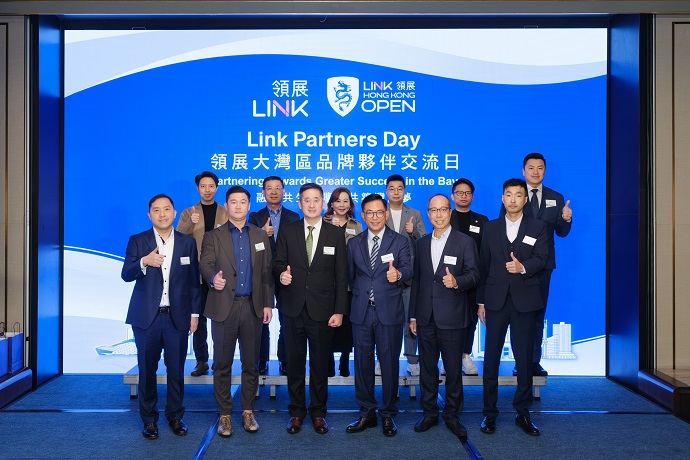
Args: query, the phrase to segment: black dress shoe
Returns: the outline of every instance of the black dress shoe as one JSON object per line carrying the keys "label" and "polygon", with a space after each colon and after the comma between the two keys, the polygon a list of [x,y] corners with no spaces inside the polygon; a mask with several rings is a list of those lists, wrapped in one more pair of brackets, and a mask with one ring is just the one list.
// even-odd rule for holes
{"label": "black dress shoe", "polygon": [[282,362],[280,362],[279,365],[279,371],[281,375],[287,375],[287,372],[285,364]]}
{"label": "black dress shoe", "polygon": [[300,432],[301,431],[302,421],[304,419],[297,417],[291,417],[288,422],[286,429],[289,434],[295,434]]}
{"label": "black dress shoe", "polygon": [[349,353],[343,353],[342,355],[341,353],[339,368],[340,376],[345,377],[349,377],[350,375],[350,369],[349,365],[350,361],[349,358]]}
{"label": "black dress shoe", "polygon": [[258,370],[260,375],[266,375],[268,371],[268,363],[264,362],[260,362]]}
{"label": "black dress shoe", "polygon": [[462,440],[467,438],[467,431],[465,427],[456,419],[445,419],[446,425],[452,433]]}
{"label": "black dress shoe", "polygon": [[377,424],[377,419],[375,415],[370,417],[361,417],[356,421],[350,424],[346,428],[346,433],[356,433],[364,431],[367,428],[376,427],[378,423]]}
{"label": "black dress shoe", "polygon": [[523,430],[526,434],[533,436],[538,436],[540,433],[539,429],[532,423],[529,417],[525,415],[517,414],[515,418],[515,424]]}
{"label": "black dress shoe", "polygon": [[313,426],[315,431],[319,434],[325,434],[329,431],[329,427],[324,417],[313,417],[312,420]]}
{"label": "black dress shoe", "polygon": [[420,421],[415,424],[414,429],[415,432],[424,432],[428,430],[433,426],[438,425],[438,417],[430,416],[424,416]]}
{"label": "black dress shoe", "polygon": [[188,428],[185,422],[184,423],[181,419],[177,419],[170,422],[169,421],[169,426],[171,427],[174,434],[178,436],[184,436],[187,434]]}
{"label": "black dress shoe", "polygon": [[191,373],[192,376],[199,376],[204,375],[208,372],[209,368],[208,364],[205,362],[197,361],[197,363],[194,369]]}
{"label": "black dress shoe", "polygon": [[496,426],[496,418],[491,416],[485,416],[480,426],[480,431],[487,434],[492,434],[495,432]]}
{"label": "black dress shoe", "polygon": [[541,363],[533,363],[532,368],[533,376],[548,376],[548,372],[539,364]]}
{"label": "black dress shoe", "polygon": [[147,439],[157,439],[159,436],[157,424],[154,422],[150,422],[152,423],[146,423],[142,432],[143,437]]}
{"label": "black dress shoe", "polygon": [[382,417],[383,433],[386,436],[390,436],[388,437],[395,436],[397,433],[397,427],[393,419],[394,418],[386,417]]}

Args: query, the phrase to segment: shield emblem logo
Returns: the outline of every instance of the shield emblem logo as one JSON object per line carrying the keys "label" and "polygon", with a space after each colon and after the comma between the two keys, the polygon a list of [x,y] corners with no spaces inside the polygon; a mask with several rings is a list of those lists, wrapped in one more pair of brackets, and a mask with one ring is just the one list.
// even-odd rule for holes
{"label": "shield emblem logo", "polygon": [[359,78],[342,76],[340,77],[332,77],[327,80],[327,97],[330,105],[336,113],[343,117],[350,113],[356,107],[359,97]]}

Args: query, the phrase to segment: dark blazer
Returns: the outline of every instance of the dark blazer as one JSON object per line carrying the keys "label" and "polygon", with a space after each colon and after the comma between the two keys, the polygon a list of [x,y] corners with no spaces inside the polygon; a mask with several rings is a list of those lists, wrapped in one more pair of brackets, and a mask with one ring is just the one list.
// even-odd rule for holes
{"label": "dark blazer", "polygon": [[[350,319],[353,324],[363,324],[369,301],[369,291],[373,288],[376,305],[376,311],[379,321],[384,325],[393,325],[402,324],[406,321],[402,297],[403,284],[412,278],[412,268],[409,244],[407,238],[397,233],[389,228],[385,228],[379,247],[379,256],[372,271],[368,243],[368,230],[361,233],[350,240],[347,247],[349,284],[352,290],[352,298]],[[386,274],[389,268],[389,262],[382,262],[381,257],[388,254],[393,254],[393,265],[401,274],[400,280],[394,283],[388,282]]]}
{"label": "dark blazer", "polygon": [[[314,250],[311,265],[308,264],[305,239],[304,220],[300,220],[280,228],[273,268],[273,274],[278,285],[280,274],[286,270],[288,265],[291,267],[292,282],[289,286],[280,285],[282,301],[278,307],[283,314],[296,319],[305,305],[309,315],[314,321],[328,321],[333,314],[348,314],[347,258],[344,230],[322,221],[318,242]],[[330,255],[323,252],[326,247],[333,248],[334,254]]]}
{"label": "dark blazer", "polygon": [[460,214],[457,210],[453,210],[451,216],[450,224],[452,228],[459,231],[473,239],[476,245],[478,251],[481,246],[481,242],[483,234],[483,228],[485,223],[488,222],[488,217],[470,210],[469,212],[470,216],[470,225],[478,228],[478,231],[471,231],[469,227],[465,228],[460,228],[459,215]]}
{"label": "dark blazer", "polygon": [[[512,244],[514,256],[525,268],[526,274],[512,274],[507,271],[505,264],[511,260],[509,242],[506,235],[505,216],[491,221],[486,224],[480,255],[480,280],[477,290],[477,302],[484,305],[487,310],[500,310],[504,305],[507,296],[510,291],[516,310],[523,312],[535,311],[544,308],[540,287],[539,274],[545,268],[549,252],[549,243],[546,223],[523,214],[517,237]],[[535,238],[533,245],[526,242],[530,238]]]}
{"label": "dark blazer", "polygon": [[[204,235],[200,263],[201,274],[206,283],[210,283],[212,279],[219,271],[223,270],[223,276],[227,281],[226,286],[221,290],[217,290],[210,286],[205,308],[205,316],[215,321],[222,322],[228,317],[234,298],[237,276],[232,239],[228,225],[234,225],[229,223],[208,232]],[[257,317],[263,318],[263,308],[273,308],[274,283],[272,275],[272,259],[270,248],[269,238],[263,230],[250,224],[243,231],[249,231],[252,274],[252,290],[251,299]]]}
{"label": "dark blazer", "polygon": [[[250,213],[248,220],[251,225],[261,228],[265,225],[270,216],[267,206],[265,207],[259,211]],[[299,220],[300,218],[297,213],[288,209],[284,206],[282,206],[281,214],[279,224],[279,233],[286,225]],[[273,237],[269,237],[272,256],[275,259],[276,251],[276,239]]]}
{"label": "dark blazer", "polygon": [[[479,277],[477,249],[473,239],[456,230],[451,230],[444,248],[437,270],[434,273],[431,255],[432,234],[426,235],[417,241],[417,261],[414,268],[410,305],[410,318],[415,318],[418,325],[427,326],[431,324],[432,312],[436,327],[440,329],[463,329],[469,324],[470,316],[467,291],[477,285]],[[459,289],[449,289],[444,286],[442,279],[446,274],[446,267],[455,278]],[[448,258],[455,257],[455,264],[451,263]]]}
{"label": "dark blazer", "polygon": [[[140,260],[154,250],[157,246],[153,229],[131,236],[128,243],[121,276],[125,282],[136,281],[132,294],[125,323],[144,329],[148,328],[157,314],[163,291],[163,278],[161,268],[147,266],[145,276],[141,269]],[[192,313],[199,314],[201,310],[201,296],[196,241],[191,237],[175,230],[173,259],[171,263],[169,281],[169,297],[172,317],[177,330],[189,330]]]}

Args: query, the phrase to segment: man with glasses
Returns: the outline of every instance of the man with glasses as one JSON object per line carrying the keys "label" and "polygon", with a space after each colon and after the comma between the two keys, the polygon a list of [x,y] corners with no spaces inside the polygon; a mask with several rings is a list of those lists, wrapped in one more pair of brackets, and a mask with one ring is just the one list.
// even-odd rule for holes
{"label": "man with glasses", "polygon": [[463,394],[461,356],[470,315],[467,291],[475,287],[479,280],[477,249],[473,239],[450,227],[451,201],[443,194],[435,194],[428,200],[428,215],[433,227],[433,232],[417,241],[417,259],[414,270],[410,308],[410,330],[418,336],[421,364],[420,384],[421,404],[425,415],[414,427],[415,432],[425,432],[438,423],[439,409],[438,398],[439,376],[438,362],[440,354],[446,373],[446,385],[445,404],[442,415],[449,430],[462,440],[467,437],[467,430],[460,422],[459,417],[463,409]]}
{"label": "man with glasses", "polygon": [[406,321],[402,298],[403,288],[412,275],[409,244],[406,238],[386,228],[387,213],[385,201],[379,194],[371,194],[362,199],[362,213],[368,230],[352,238],[348,244],[349,284],[353,293],[350,318],[353,324],[355,380],[355,395],[360,408],[360,418],[345,429],[349,433],[356,433],[377,425],[375,389],[375,365],[374,350],[378,353],[381,371],[383,405],[378,411],[382,421],[384,435],[393,436],[398,432],[393,418],[398,412],[395,404],[398,391],[399,375],[399,358],[402,341],[402,326]]}
{"label": "man with glasses", "polygon": [[[472,238],[479,250],[481,246],[484,225],[488,220],[487,216],[475,212],[470,209],[474,196],[475,186],[469,179],[461,178],[454,182],[452,189],[452,197],[456,207],[451,214],[450,223],[451,227]],[[476,287],[467,291],[470,316],[470,322],[467,327],[465,343],[463,347],[462,368],[463,373],[467,375],[478,375],[478,371],[470,356],[472,351],[478,318],[477,316]]]}

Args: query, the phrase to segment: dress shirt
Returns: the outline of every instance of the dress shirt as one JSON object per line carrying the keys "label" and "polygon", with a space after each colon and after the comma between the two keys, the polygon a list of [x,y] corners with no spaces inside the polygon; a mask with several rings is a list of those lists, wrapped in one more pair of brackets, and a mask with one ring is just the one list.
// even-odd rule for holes
{"label": "dress shirt", "polygon": [[237,272],[237,277],[235,291],[235,297],[242,297],[252,295],[252,275],[250,239],[249,238],[249,228],[246,222],[241,230],[228,220],[228,226],[232,240],[235,264]]}
{"label": "dress shirt", "polygon": [[308,226],[314,227],[312,231],[312,239],[313,243],[312,248],[312,261],[316,254],[316,249],[318,244],[318,240],[323,220],[321,217],[316,223],[312,225],[307,223],[306,218],[304,221],[304,225],[305,245],[306,243],[306,239],[309,235],[309,231]]}
{"label": "dress shirt", "polygon": [[[540,184],[537,188],[536,186],[538,202],[541,208],[542,199],[542,196],[543,184]],[[529,185],[528,186],[528,202],[527,206],[529,206],[532,198],[533,192],[531,191],[535,189],[535,188]],[[538,216],[533,216],[536,217]]]}
{"label": "dress shirt", "polygon": [[508,219],[507,215],[505,216],[506,228],[506,234],[509,241],[513,243],[517,236],[523,216],[522,213],[520,217],[517,221],[513,222]]}
{"label": "dress shirt", "polygon": [[435,235],[433,230],[431,236],[431,255],[433,268],[434,272],[436,272],[440,263],[441,257],[450,233],[452,229],[450,225],[441,235],[438,239]]}
{"label": "dress shirt", "polygon": [[275,242],[277,240],[283,206],[281,205],[278,210],[274,210],[267,206],[268,213],[271,220],[271,224],[274,228],[274,232],[273,237]]}
{"label": "dress shirt", "polygon": [[373,237],[378,235],[379,239],[379,249],[380,251],[382,239],[386,228],[385,224],[383,228],[377,235],[373,234],[371,230],[367,230],[368,236],[367,234],[368,249],[368,253],[370,256],[372,251],[373,245]]}

